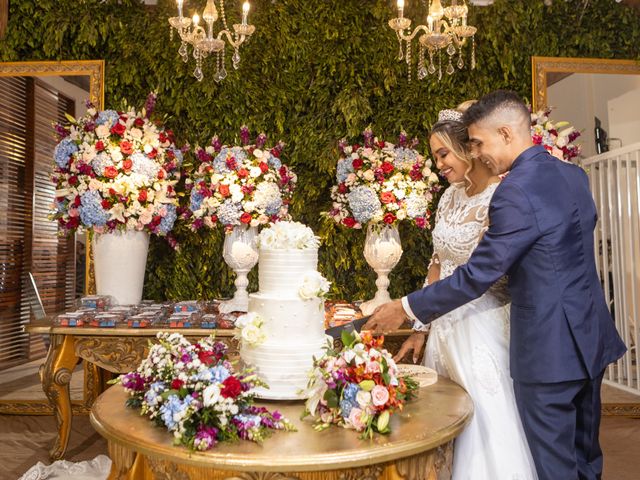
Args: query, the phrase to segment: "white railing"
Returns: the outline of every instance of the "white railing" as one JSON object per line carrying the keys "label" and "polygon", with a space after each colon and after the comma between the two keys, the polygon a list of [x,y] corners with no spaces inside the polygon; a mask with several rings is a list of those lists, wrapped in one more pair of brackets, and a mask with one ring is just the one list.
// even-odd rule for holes
{"label": "white railing", "polygon": [[640,142],[586,159],[582,164],[589,176],[591,188],[598,212],[599,219],[595,233],[595,250],[597,266],[606,298],[617,328],[628,349],[627,353],[618,361],[607,368],[605,375],[605,383],[622,389],[640,395],[640,354],[638,344],[640,340]]}

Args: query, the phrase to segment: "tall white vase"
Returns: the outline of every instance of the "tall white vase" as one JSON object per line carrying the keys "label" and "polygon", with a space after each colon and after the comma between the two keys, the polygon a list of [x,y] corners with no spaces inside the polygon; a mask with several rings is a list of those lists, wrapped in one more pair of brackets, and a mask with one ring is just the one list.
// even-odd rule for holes
{"label": "tall white vase", "polygon": [[403,251],[399,234],[397,227],[385,225],[381,227],[379,226],[369,225],[367,231],[364,249],[364,255],[367,262],[377,274],[377,278],[376,282],[377,290],[374,298],[362,304],[361,309],[364,315],[370,315],[379,306],[391,300],[388,289],[390,283],[388,275],[398,263],[402,255]]}
{"label": "tall white vase", "polygon": [[240,312],[248,312],[248,291],[247,293],[248,280],[247,275],[256,264],[258,262],[259,254],[257,246],[257,236],[258,232],[257,227],[249,227],[242,225],[234,227],[233,231],[226,235],[223,248],[223,258],[236,275],[235,285],[236,290],[232,299],[221,303],[219,308],[222,313],[226,313],[235,311]]}
{"label": "tall white vase", "polygon": [[131,305],[141,303],[149,241],[149,232],[133,231],[128,230],[124,232],[118,231],[110,233],[93,235],[92,246],[94,254],[94,263],[97,295],[110,295],[118,305]]}

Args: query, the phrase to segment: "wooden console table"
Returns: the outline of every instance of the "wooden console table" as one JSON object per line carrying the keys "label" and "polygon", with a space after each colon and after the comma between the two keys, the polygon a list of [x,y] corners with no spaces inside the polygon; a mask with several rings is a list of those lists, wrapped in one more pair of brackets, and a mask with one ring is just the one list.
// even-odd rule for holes
{"label": "wooden console table", "polygon": [[92,425],[108,442],[110,456],[113,462],[109,480],[144,480],[151,479],[194,480],[198,479],[223,480],[446,480],[451,478],[452,449],[453,439],[460,433],[471,418],[473,410],[472,398],[459,386],[448,379],[439,379],[436,384],[420,389],[418,397],[406,405],[404,409],[391,417],[391,434],[375,436],[372,440],[359,440],[357,432],[336,427],[319,432],[314,431],[311,419],[300,420],[303,402],[262,402],[270,408],[280,410],[296,427],[298,432],[277,432],[260,445],[246,441],[219,444],[208,452],[191,452],[184,447],[172,445],[172,435],[133,409],[124,406],[128,396],[120,385],[110,388],[97,399],[90,416]]}

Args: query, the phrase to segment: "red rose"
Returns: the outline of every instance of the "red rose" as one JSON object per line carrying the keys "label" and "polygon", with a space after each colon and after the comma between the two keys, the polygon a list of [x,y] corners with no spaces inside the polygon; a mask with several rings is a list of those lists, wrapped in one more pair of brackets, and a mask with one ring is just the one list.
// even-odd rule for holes
{"label": "red rose", "polygon": [[243,168],[240,168],[237,173],[240,178],[244,178],[248,176],[249,175],[249,171],[247,169]]}
{"label": "red rose", "polygon": [[111,131],[111,133],[117,135],[122,136],[126,130],[126,126],[123,124],[119,122],[116,123],[116,124],[112,126]]}
{"label": "red rose", "polygon": [[143,202],[147,201],[147,193],[146,189],[141,189],[138,195],[138,200],[139,202]]}
{"label": "red rose", "polygon": [[259,165],[259,167],[262,172],[263,173],[267,173],[269,168],[267,163],[263,162],[260,162]]}
{"label": "red rose", "polygon": [[345,226],[349,228],[353,228],[355,226],[356,222],[354,218],[352,217],[347,217],[342,220],[342,222]]}
{"label": "red rose", "polygon": [[154,159],[157,155],[157,151],[154,147],[147,155],[148,157]]}
{"label": "red rose", "polygon": [[96,151],[103,151],[105,150],[105,146],[103,142],[101,140],[97,142],[96,141],[95,149],[96,147]]}
{"label": "red rose", "polygon": [[216,223],[218,220],[218,219],[217,215],[212,215],[210,218],[212,223]]}
{"label": "red rose", "polygon": [[104,170],[104,176],[108,178],[115,178],[118,174],[118,170],[113,166],[106,166]]}
{"label": "red rose", "polygon": [[223,387],[221,390],[221,395],[225,398],[236,398],[242,391],[242,385],[240,381],[234,376],[228,376],[223,382]]}
{"label": "red rose", "polygon": [[386,143],[383,141],[379,141],[378,144],[379,148],[381,148],[381,149],[385,147]]}
{"label": "red rose", "polygon": [[386,174],[393,172],[394,168],[395,168],[393,164],[388,162],[383,162],[381,166],[382,171]]}
{"label": "red rose", "polygon": [[250,213],[246,212],[245,212],[241,215],[240,220],[241,222],[245,224],[249,224],[251,221],[252,217]]}
{"label": "red rose", "polygon": [[388,204],[394,202],[395,202],[396,198],[394,194],[391,192],[382,192],[380,195],[380,201],[384,204]]}
{"label": "red rose", "polygon": [[340,183],[338,186],[338,189],[339,193],[343,194],[347,193],[348,190],[345,184],[344,183]]}
{"label": "red rose", "polygon": [[230,194],[229,186],[225,184],[221,184],[218,186],[218,190],[220,194],[224,197],[228,197]]}
{"label": "red rose", "polygon": [[160,169],[157,175],[158,179],[164,179],[165,175],[165,173],[164,169]]}
{"label": "red rose", "polygon": [[74,200],[73,206],[77,207],[81,205],[81,198],[80,196],[76,196]]}
{"label": "red rose", "polygon": [[208,365],[212,364],[215,360],[215,354],[211,351],[204,351],[200,350],[202,351],[198,351],[198,357],[199,359],[203,364]]}
{"label": "red rose", "polygon": [[383,218],[383,222],[387,224],[392,224],[396,221],[396,217],[393,213],[389,212],[385,214]]}
{"label": "red rose", "polygon": [[78,180],[77,176],[74,175],[69,177],[68,182],[70,185],[74,186],[78,184]]}
{"label": "red rose", "polygon": [[363,164],[363,160],[359,158],[357,158],[352,161],[352,165],[355,170],[358,170],[362,168]]}
{"label": "red rose", "polygon": [[138,117],[134,121],[134,125],[138,127],[142,127],[144,125],[144,121],[143,119]]}
{"label": "red rose", "polygon": [[184,381],[181,380],[176,378],[177,379],[173,379],[171,383],[171,388],[176,390],[180,390],[184,384]]}
{"label": "red rose", "polygon": [[102,208],[106,210],[111,208],[111,203],[107,200],[102,199],[101,204]]}
{"label": "red rose", "polygon": [[109,191],[109,195],[114,196],[116,195],[116,191],[112,188],[110,188]]}
{"label": "red rose", "polygon": [[133,149],[133,144],[128,141],[124,140],[120,142],[120,149],[123,154],[129,155],[132,153]]}
{"label": "red rose", "polygon": [[127,159],[123,161],[123,169],[128,171],[129,170],[132,168],[132,160],[128,159]]}

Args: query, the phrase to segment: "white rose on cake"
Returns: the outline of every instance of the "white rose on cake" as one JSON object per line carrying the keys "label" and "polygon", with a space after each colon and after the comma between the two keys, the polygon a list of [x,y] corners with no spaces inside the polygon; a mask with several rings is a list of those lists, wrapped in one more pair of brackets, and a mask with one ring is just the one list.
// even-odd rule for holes
{"label": "white rose on cake", "polygon": [[250,312],[239,317],[236,321],[236,327],[240,328],[239,339],[249,345],[256,346],[261,344],[267,339],[262,329],[263,321],[261,317],[255,313]]}
{"label": "white rose on cake", "polygon": [[314,298],[323,297],[329,292],[330,284],[318,271],[312,271],[304,275],[301,287],[300,286],[299,293],[300,297],[305,300],[309,300]]}
{"label": "white rose on cake", "polygon": [[276,223],[269,228],[262,231],[259,236],[258,240],[260,248],[271,249],[294,250],[314,249],[319,247],[319,240],[310,228],[303,224],[298,222],[290,222],[282,221]]}

